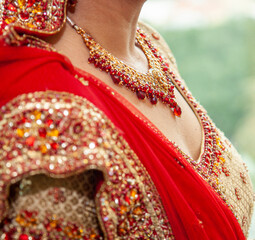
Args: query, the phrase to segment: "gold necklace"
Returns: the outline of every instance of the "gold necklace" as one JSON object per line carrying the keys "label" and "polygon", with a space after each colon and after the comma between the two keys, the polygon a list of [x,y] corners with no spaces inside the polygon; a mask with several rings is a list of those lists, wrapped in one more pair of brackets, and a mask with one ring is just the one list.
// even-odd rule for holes
{"label": "gold necklace", "polygon": [[172,79],[174,74],[169,69],[169,65],[165,63],[159,52],[151,43],[144,32],[142,32],[139,28],[136,33],[136,40],[148,60],[149,66],[149,71],[146,73],[141,73],[137,71],[112,55],[98,43],[87,33],[81,28],[74,23],[71,19],[67,17],[67,20],[70,24],[83,39],[87,48],[88,48],[90,56],[88,61],[97,68],[108,73],[111,77],[114,83],[120,85],[124,86],[137,94],[138,99],[142,100],[147,97],[152,104],[157,104],[158,100],[169,106],[175,116],[180,117],[182,112],[180,107],[175,100],[174,87]]}

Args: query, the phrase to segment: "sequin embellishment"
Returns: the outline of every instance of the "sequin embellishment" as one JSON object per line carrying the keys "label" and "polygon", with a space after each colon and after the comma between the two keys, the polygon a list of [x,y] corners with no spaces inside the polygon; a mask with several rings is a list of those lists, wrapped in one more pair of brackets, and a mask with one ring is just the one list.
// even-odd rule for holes
{"label": "sequin embellishment", "polygon": [[63,0],[44,1],[42,0],[3,0],[0,4],[0,30],[11,24],[15,26],[15,28],[21,29],[26,31],[31,32],[42,34],[52,34],[58,32],[62,27],[64,23],[66,15],[66,7],[67,1]]}
{"label": "sequin embellishment", "polygon": [[150,238],[157,239],[174,239],[171,229],[157,192],[148,174],[134,153],[107,117],[86,100],[80,97],[67,93],[47,91],[21,95],[1,108],[0,129],[1,136],[0,161],[1,176],[0,187],[0,202],[1,218],[5,217],[7,208],[8,188],[10,184],[25,176],[46,172],[52,176],[65,176],[89,169],[97,169],[104,172],[105,182],[97,193],[96,200],[102,229],[107,239],[138,239],[146,239]]}

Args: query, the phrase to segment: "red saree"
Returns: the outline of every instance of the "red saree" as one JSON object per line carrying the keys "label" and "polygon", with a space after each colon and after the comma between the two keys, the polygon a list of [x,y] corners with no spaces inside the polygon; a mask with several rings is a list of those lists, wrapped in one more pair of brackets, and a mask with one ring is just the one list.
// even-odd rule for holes
{"label": "red saree", "polygon": [[[224,239],[238,240],[245,239],[244,234],[236,218],[227,205],[213,188],[194,169],[184,156],[177,150],[175,146],[164,137],[149,120],[144,117],[140,112],[119,94],[91,75],[72,66],[68,59],[57,53],[35,48],[23,47],[14,47],[8,46],[1,42],[0,49],[0,77],[1,75],[0,105],[3,106],[13,99],[22,94],[49,91],[71,93],[86,99],[99,109],[107,116],[127,142],[149,174],[156,188],[161,200],[175,239]],[[83,77],[83,81],[88,81],[88,86],[84,86],[75,76]]]}

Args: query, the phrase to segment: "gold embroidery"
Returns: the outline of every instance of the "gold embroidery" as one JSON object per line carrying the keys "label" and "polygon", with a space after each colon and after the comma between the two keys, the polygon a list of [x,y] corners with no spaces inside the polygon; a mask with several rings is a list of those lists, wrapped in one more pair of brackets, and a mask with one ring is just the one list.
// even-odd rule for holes
{"label": "gold embroidery", "polygon": [[225,137],[224,134],[219,131],[206,113],[206,112],[196,101],[181,81],[176,79],[175,81],[178,87],[190,103],[201,122],[204,134],[203,151],[198,163],[185,154],[176,146],[186,159],[206,182],[207,181],[226,203],[233,213],[238,221],[245,235],[247,237],[252,215],[253,204],[252,193],[253,193],[251,180],[249,178],[244,168],[242,160],[230,143]]}
{"label": "gold embroidery", "polygon": [[[201,123],[204,133],[204,150],[200,160],[200,162],[196,162],[180,150],[177,145],[173,143],[178,150],[193,167],[204,180],[208,182],[226,203],[236,217],[243,231],[245,236],[247,236],[251,220],[254,202],[253,195],[252,184],[248,174],[248,170],[246,169],[240,156],[224,135],[224,134],[219,131],[208,116],[206,111],[193,97],[187,88],[183,80],[177,80],[181,78],[175,60],[173,60],[171,66],[173,72],[176,76],[175,80],[176,86],[190,104]],[[162,38],[159,40],[155,40],[151,37],[151,41],[163,51],[163,52],[170,60],[174,59],[172,52]],[[156,31],[148,26],[140,22],[140,27],[148,33],[153,33]],[[159,134],[153,126],[149,126],[151,129]],[[163,137],[162,135],[163,140],[168,141]]]}
{"label": "gold embroidery", "polygon": [[0,123],[1,146],[0,151],[0,174],[1,178],[0,185],[0,209],[2,218],[7,214],[7,201],[9,185],[27,176],[43,173],[55,177],[66,177],[90,169],[97,169],[104,173],[105,182],[96,196],[97,209],[101,226],[107,239],[135,239],[140,238],[165,239],[173,239],[173,235],[158,194],[148,174],[134,153],[106,116],[86,100],[80,97],[67,93],[47,91],[21,95],[1,108]]}
{"label": "gold embroidery", "polygon": [[25,1],[23,0],[4,0],[0,2],[0,28],[3,29],[8,25],[12,23],[15,28],[21,29],[26,32],[41,34],[53,34],[59,32],[63,26],[65,22],[66,16],[66,10],[67,0],[42,1],[30,0]]}
{"label": "gold embroidery", "polygon": [[246,237],[248,236],[249,226],[250,226],[253,208],[254,201],[253,200],[253,195],[252,184],[248,174],[248,172],[240,156],[234,148],[225,137],[222,133],[218,132],[224,140],[226,148],[224,155],[226,160],[224,166],[229,169],[229,176],[222,173],[219,176],[219,188],[222,193],[223,198],[225,198],[226,202],[230,207],[235,215]]}
{"label": "gold embroidery", "polygon": [[43,49],[47,51],[52,51],[56,52],[56,51],[51,45],[44,41],[36,37],[29,35],[24,34],[21,36],[16,32],[13,25],[11,25],[5,28],[1,37],[1,35],[0,34],[0,39],[3,38],[6,44],[13,46],[25,46],[35,48],[39,48]]}
{"label": "gold embroidery", "polygon": [[95,202],[94,199],[95,189],[98,179],[97,171],[87,171],[87,172],[65,178],[52,178],[41,174],[24,178],[17,183],[11,186],[9,200],[10,208],[8,212],[8,217],[4,219],[4,233],[7,239],[20,239],[20,234],[23,234],[24,238],[28,236],[34,239],[46,239],[50,240],[62,238],[75,239],[95,239],[99,240],[103,238],[97,218]]}

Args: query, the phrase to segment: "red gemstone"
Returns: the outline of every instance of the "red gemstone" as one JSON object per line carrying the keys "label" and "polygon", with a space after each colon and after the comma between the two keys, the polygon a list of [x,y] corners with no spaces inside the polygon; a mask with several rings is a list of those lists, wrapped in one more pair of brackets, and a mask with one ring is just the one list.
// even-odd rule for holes
{"label": "red gemstone", "polygon": [[210,155],[208,158],[208,155],[205,159],[205,163],[209,164],[210,162]]}
{"label": "red gemstone", "polygon": [[130,205],[130,200],[129,196],[126,195],[125,197],[125,201]]}
{"label": "red gemstone", "polygon": [[45,229],[48,231],[52,230],[50,223],[51,222],[48,222],[44,224]]}
{"label": "red gemstone", "polygon": [[149,89],[149,86],[146,84],[147,85],[143,86],[143,90],[146,91]]}
{"label": "red gemstone", "polygon": [[157,89],[155,92],[155,95],[158,97],[160,97],[160,93]]}
{"label": "red gemstone", "polygon": [[96,68],[100,66],[98,65],[100,65],[98,61],[96,61],[95,60],[94,65]]}
{"label": "red gemstone", "polygon": [[101,58],[100,57],[100,55],[98,53],[93,56],[95,59]]}
{"label": "red gemstone", "polygon": [[[101,60],[98,62],[99,66],[103,66],[105,61],[103,58],[102,60]],[[104,61],[103,62],[103,60],[104,60]]]}
{"label": "red gemstone", "polygon": [[156,99],[158,98],[154,96],[152,97],[151,97],[150,101],[153,105],[157,104],[158,99]]}
{"label": "red gemstone", "polygon": [[44,21],[44,17],[40,16],[37,16],[34,18],[37,24],[42,24]]}
{"label": "red gemstone", "polygon": [[110,75],[116,75],[117,71],[113,69],[110,70]]}
{"label": "red gemstone", "polygon": [[41,25],[42,28],[44,29],[46,27],[46,23],[44,21]]}
{"label": "red gemstone", "polygon": [[89,59],[88,57],[88,61],[89,63],[93,63],[94,62],[94,58],[90,57]]}
{"label": "red gemstone", "polygon": [[182,113],[181,108],[177,105],[174,109],[174,115],[178,117],[180,117]]}
{"label": "red gemstone", "polygon": [[24,20],[27,20],[29,17],[29,13],[26,11],[24,11],[20,13],[20,17]]}
{"label": "red gemstone", "polygon": [[61,233],[62,229],[60,225],[57,225],[56,229],[59,233],[60,231]]}
{"label": "red gemstone", "polygon": [[26,217],[31,218],[33,216],[33,212],[32,212],[25,210],[24,212],[26,216]]}
{"label": "red gemstone", "polygon": [[27,145],[32,147],[33,146],[35,141],[35,137],[31,136],[26,139],[26,143]]}
{"label": "red gemstone", "polygon": [[124,83],[127,84],[130,82],[130,78],[127,76],[125,76],[124,79]]}
{"label": "red gemstone", "polygon": [[83,129],[82,124],[80,123],[76,123],[73,128],[74,133],[77,134],[81,133]]}
{"label": "red gemstone", "polygon": [[44,128],[39,128],[38,130],[39,136],[45,138],[47,133],[46,129]]}
{"label": "red gemstone", "polygon": [[51,148],[55,150],[57,150],[59,146],[57,143],[53,142],[52,144],[51,142]]}
{"label": "red gemstone", "polygon": [[136,93],[139,100],[140,99],[142,100],[145,99],[146,95],[146,93],[141,91],[137,91]]}
{"label": "red gemstone", "polygon": [[8,10],[16,12],[17,11],[16,7],[12,4],[10,3],[8,6],[7,10],[8,8]]}
{"label": "red gemstone", "polygon": [[53,124],[53,120],[52,119],[48,119],[46,122],[46,125],[49,126],[52,124]]}
{"label": "red gemstone", "polygon": [[119,84],[122,80],[122,77],[121,77],[117,75],[111,75],[111,77],[113,81],[115,84]]}
{"label": "red gemstone", "polygon": [[175,108],[177,105],[177,103],[172,99],[170,99],[170,106],[171,108]]}
{"label": "red gemstone", "polygon": [[26,117],[22,117],[22,121],[21,119],[22,123],[26,123],[28,121]]}
{"label": "red gemstone", "polygon": [[123,77],[123,73],[119,72],[117,72],[117,75],[121,77]]}
{"label": "red gemstone", "polygon": [[140,34],[144,39],[146,37],[145,34],[141,33]]}
{"label": "red gemstone", "polygon": [[22,234],[19,236],[19,240],[29,240],[29,239],[28,235],[24,234]]}
{"label": "red gemstone", "polygon": [[111,70],[111,66],[110,65],[106,65],[105,67],[105,71],[107,71],[107,72]]}
{"label": "red gemstone", "polygon": [[6,235],[2,235],[5,237],[2,239],[7,240],[11,240],[11,234],[9,233],[3,233]]}
{"label": "red gemstone", "polygon": [[148,91],[149,94],[153,94],[154,90],[153,92],[153,88],[152,90],[149,86]]}
{"label": "red gemstone", "polygon": [[169,97],[165,97],[164,100],[165,103],[170,103],[170,98]]}
{"label": "red gemstone", "polygon": [[35,0],[28,0],[27,7],[31,7],[35,2]]}
{"label": "red gemstone", "polygon": [[165,94],[162,92],[160,92],[160,97],[163,97]]}
{"label": "red gemstone", "polygon": [[4,142],[0,140],[0,149],[3,147],[4,143]]}

